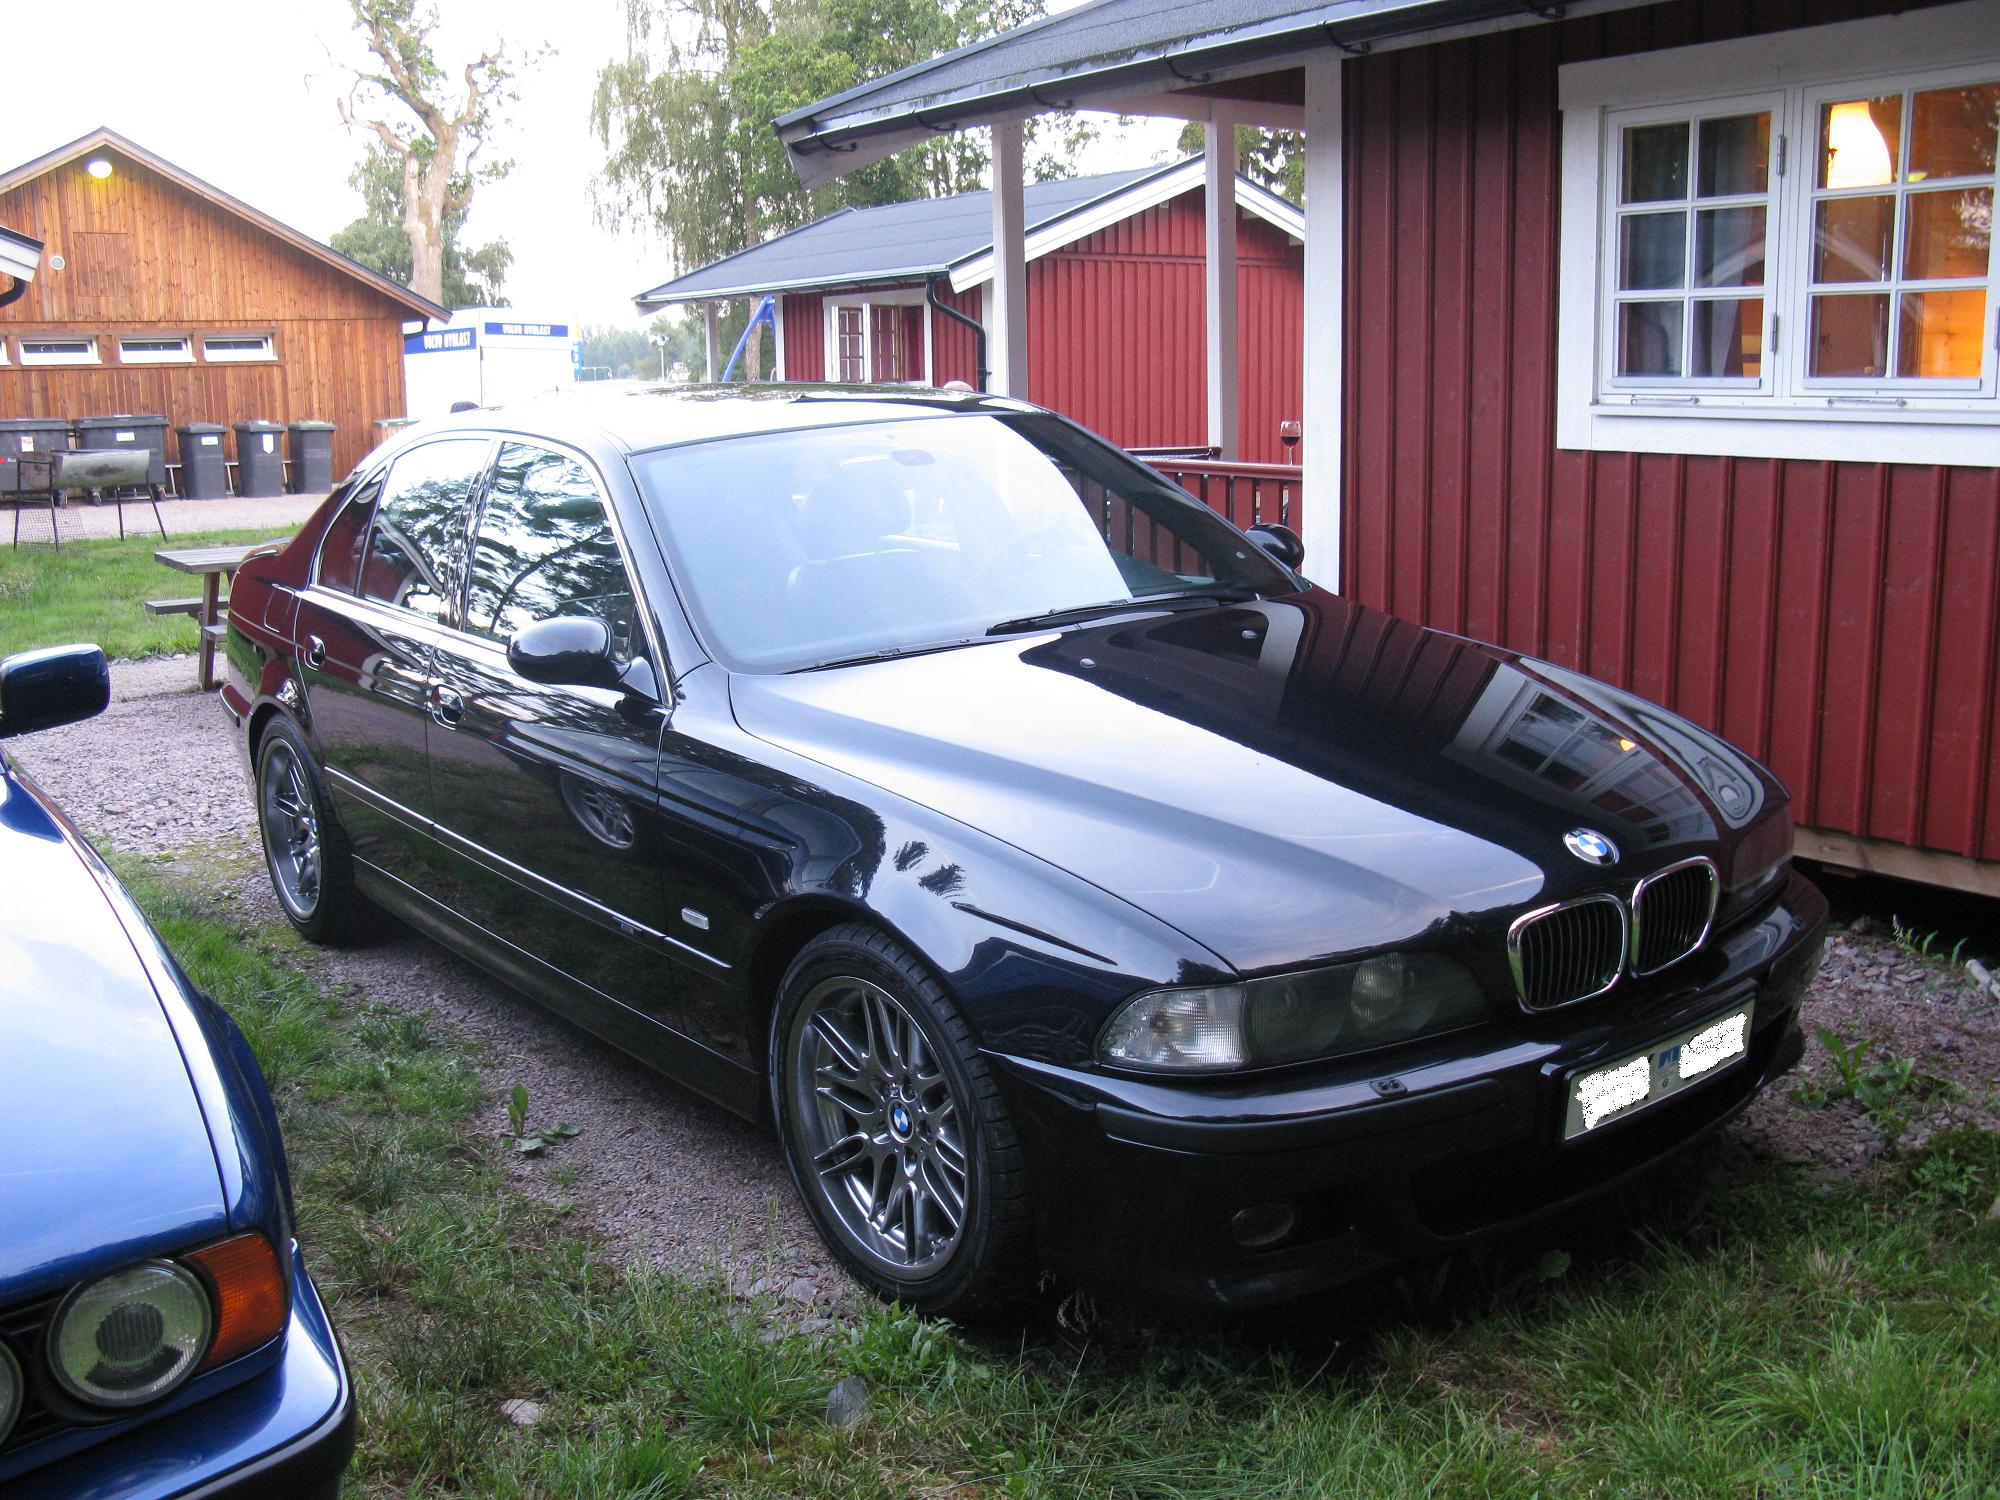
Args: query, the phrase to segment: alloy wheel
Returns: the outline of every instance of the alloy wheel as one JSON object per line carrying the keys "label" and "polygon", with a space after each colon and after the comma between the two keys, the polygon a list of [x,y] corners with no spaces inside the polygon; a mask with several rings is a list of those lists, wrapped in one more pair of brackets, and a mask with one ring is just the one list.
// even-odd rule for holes
{"label": "alloy wheel", "polygon": [[309,918],[320,901],[322,873],[321,829],[317,804],[305,768],[292,746],[281,738],[273,741],[266,756],[260,783],[260,810],[266,854],[280,898],[296,917]]}

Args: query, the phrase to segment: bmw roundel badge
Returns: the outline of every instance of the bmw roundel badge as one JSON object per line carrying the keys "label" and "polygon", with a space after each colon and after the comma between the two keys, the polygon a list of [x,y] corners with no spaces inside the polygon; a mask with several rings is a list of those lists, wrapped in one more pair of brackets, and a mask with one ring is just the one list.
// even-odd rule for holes
{"label": "bmw roundel badge", "polygon": [[1612,840],[1595,830],[1580,828],[1569,831],[1564,836],[1565,847],[1576,857],[1586,863],[1602,867],[1616,864],[1620,852]]}

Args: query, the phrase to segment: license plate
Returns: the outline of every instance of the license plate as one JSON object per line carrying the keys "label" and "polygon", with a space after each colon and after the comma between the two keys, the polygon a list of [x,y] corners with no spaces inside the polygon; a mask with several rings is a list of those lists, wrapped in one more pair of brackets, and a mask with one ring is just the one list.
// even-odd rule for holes
{"label": "license plate", "polygon": [[1671,1038],[1645,1052],[1571,1078],[1564,1137],[1568,1141],[1673,1095],[1745,1057],[1753,1010],[1746,1007]]}

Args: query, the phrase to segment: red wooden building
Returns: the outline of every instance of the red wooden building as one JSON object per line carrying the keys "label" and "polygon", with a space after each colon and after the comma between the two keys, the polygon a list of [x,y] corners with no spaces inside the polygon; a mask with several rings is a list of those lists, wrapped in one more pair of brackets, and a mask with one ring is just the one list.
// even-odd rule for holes
{"label": "red wooden building", "polygon": [[[1765,758],[1794,790],[1802,854],[2000,895],[2000,274],[1992,222],[2000,128],[2000,4],[1992,0],[1572,0],[1559,8],[1510,1],[1216,0],[1189,8],[1100,1],[815,105],[777,122],[803,180],[818,182],[943,128],[993,123],[1004,220],[1020,119],[1056,99],[1083,107],[1207,119],[1214,140],[1244,122],[1303,129],[1307,138],[1304,525],[1312,574],[1366,603],[1593,673],[1668,704]],[[1007,390],[1038,398],[1033,361],[1013,360]]]}
{"label": "red wooden building", "polygon": [[[1204,346],[1204,169],[1198,158],[1154,168],[1025,186],[1024,249],[1032,328],[1028,357],[1038,400],[1131,448],[1200,448],[1211,444]],[[777,368],[783,380],[843,382],[979,382],[977,335],[928,303],[927,291],[961,314],[983,324],[994,265],[990,194],[981,193],[843,211],[668,282],[635,298],[642,311],[768,295],[778,298]],[[1296,207],[1240,177],[1236,183],[1238,301],[1255,312],[1237,330],[1245,360],[1237,407],[1242,456],[1271,462],[1284,457],[1278,424],[1301,416],[1302,222]]]}

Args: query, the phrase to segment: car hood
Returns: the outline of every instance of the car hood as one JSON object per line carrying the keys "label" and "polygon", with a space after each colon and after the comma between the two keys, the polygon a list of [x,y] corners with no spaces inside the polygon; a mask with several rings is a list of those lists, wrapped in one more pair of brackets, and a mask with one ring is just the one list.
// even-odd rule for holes
{"label": "car hood", "polygon": [[106,897],[90,855],[0,758],[0,1089],[10,1123],[0,1170],[0,1301],[12,1301],[63,1285],[88,1268],[162,1252],[223,1231],[227,1219],[213,1144],[172,1027],[126,929]]}
{"label": "car hood", "polygon": [[[1311,590],[1285,599],[1146,615],[852,667],[733,680],[732,705],[745,730],[1007,840],[1170,923],[1246,972],[1502,921],[1510,913],[1588,889],[1627,888],[1637,875],[1695,852],[1719,856],[1726,878],[1741,834],[1784,797],[1762,769],[1682,719],[1604,685]],[[1565,850],[1564,834],[1579,827],[1604,831],[1622,850],[1615,867],[1596,870]]]}

